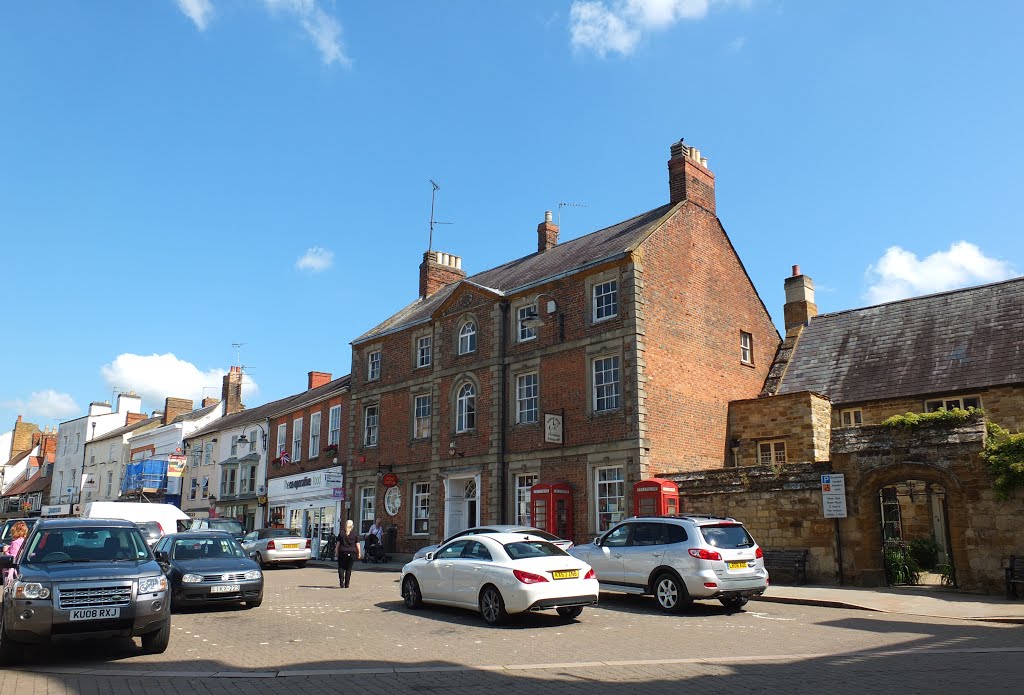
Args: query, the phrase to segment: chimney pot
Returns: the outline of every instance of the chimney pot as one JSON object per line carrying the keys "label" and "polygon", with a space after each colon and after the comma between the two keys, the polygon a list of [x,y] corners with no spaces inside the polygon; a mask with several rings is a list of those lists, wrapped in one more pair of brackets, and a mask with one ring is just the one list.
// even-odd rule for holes
{"label": "chimney pot", "polygon": [[544,221],[538,225],[537,231],[538,237],[538,252],[543,252],[557,245],[558,239],[559,227],[552,222],[552,211],[546,211]]}
{"label": "chimney pot", "polygon": [[795,277],[800,275],[800,266],[798,265],[793,265],[792,268],[792,276]]}
{"label": "chimney pot", "polygon": [[430,250],[424,253],[420,268],[419,289],[420,297],[424,298],[433,294],[445,286],[466,278],[466,273],[462,270],[461,257],[437,251]]}
{"label": "chimney pot", "polygon": [[799,273],[799,266],[793,265],[793,276],[785,279],[784,285],[786,300],[784,307],[784,322],[786,330],[808,324],[812,318],[818,314],[817,306],[814,302],[814,284],[811,278]]}

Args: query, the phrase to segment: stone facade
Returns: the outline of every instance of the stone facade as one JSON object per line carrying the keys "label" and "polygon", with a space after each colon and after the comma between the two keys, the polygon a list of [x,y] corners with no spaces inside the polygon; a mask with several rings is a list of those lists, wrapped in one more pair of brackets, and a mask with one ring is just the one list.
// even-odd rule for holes
{"label": "stone facade", "polygon": [[829,440],[831,432],[831,403],[823,396],[809,392],[799,392],[775,397],[733,401],[729,408],[729,443],[732,454],[729,461],[732,465],[747,466],[760,464],[758,447],[760,443],[773,440],[785,442],[786,462],[819,462],[829,460]]}

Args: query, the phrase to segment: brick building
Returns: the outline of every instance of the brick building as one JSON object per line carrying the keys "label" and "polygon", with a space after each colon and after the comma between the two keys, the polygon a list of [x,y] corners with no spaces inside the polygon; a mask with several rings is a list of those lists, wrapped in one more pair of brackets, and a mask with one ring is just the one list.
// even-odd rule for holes
{"label": "brick building", "polygon": [[715,213],[715,179],[698,150],[679,142],[670,149],[668,203],[596,232],[560,244],[549,212],[537,230],[538,252],[468,277],[459,257],[430,249],[420,265],[419,298],[353,342],[348,494],[353,503],[349,514],[365,529],[376,516],[397,527],[398,550],[409,551],[477,523],[531,523],[530,487],[538,483],[566,483],[571,491],[572,526],[556,526],[557,532],[581,542],[631,512],[631,483],[659,474],[723,466],[729,400],[757,396],[767,375],[780,338]]}
{"label": "brick building", "polygon": [[330,373],[313,371],[307,374],[307,390],[260,407],[268,415],[269,457],[266,525],[281,525],[297,529],[308,537],[323,540],[323,552],[327,551],[326,539],[338,530],[343,511],[342,497],[344,464],[349,448],[349,375],[334,379]]}
{"label": "brick building", "polygon": [[[916,550],[932,576],[947,573],[964,589],[996,591],[1001,588],[1002,569],[1009,555],[1022,553],[1018,523],[1024,510],[1024,491],[1018,490],[1007,500],[996,499],[992,477],[980,455],[986,442],[986,419],[1014,432],[1024,427],[1024,278],[818,316],[811,281],[797,270],[786,281],[786,335],[760,397],[730,403],[729,439],[734,469],[674,476],[684,493],[683,508],[688,511],[732,515],[745,520],[763,546],[810,548],[809,580],[880,586],[893,581],[892,554]],[[881,425],[890,416],[973,407],[985,411],[968,421],[906,428]],[[836,522],[823,516],[820,474],[843,473],[846,479],[847,517]]]}

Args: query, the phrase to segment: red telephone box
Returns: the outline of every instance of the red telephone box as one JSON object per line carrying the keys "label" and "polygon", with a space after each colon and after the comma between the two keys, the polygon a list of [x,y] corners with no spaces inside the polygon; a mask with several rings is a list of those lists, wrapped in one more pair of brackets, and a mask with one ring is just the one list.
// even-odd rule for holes
{"label": "red telephone box", "polygon": [[534,527],[547,531],[564,539],[571,539],[573,531],[573,503],[571,486],[565,483],[537,483],[530,488],[531,519]]}
{"label": "red telephone box", "polygon": [[676,515],[679,511],[679,498],[678,485],[674,482],[665,479],[653,478],[637,482],[634,486],[634,515]]}

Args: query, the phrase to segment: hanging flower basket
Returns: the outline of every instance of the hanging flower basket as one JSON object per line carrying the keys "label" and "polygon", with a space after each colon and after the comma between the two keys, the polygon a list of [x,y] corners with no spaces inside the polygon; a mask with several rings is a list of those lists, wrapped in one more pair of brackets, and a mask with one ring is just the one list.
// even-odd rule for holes
{"label": "hanging flower basket", "polygon": [[338,444],[329,444],[323,451],[324,454],[328,456],[333,456],[337,455],[338,449]]}
{"label": "hanging flower basket", "polygon": [[271,465],[275,466],[276,467],[281,467],[282,465],[282,461],[280,458],[276,458],[271,461]]}

